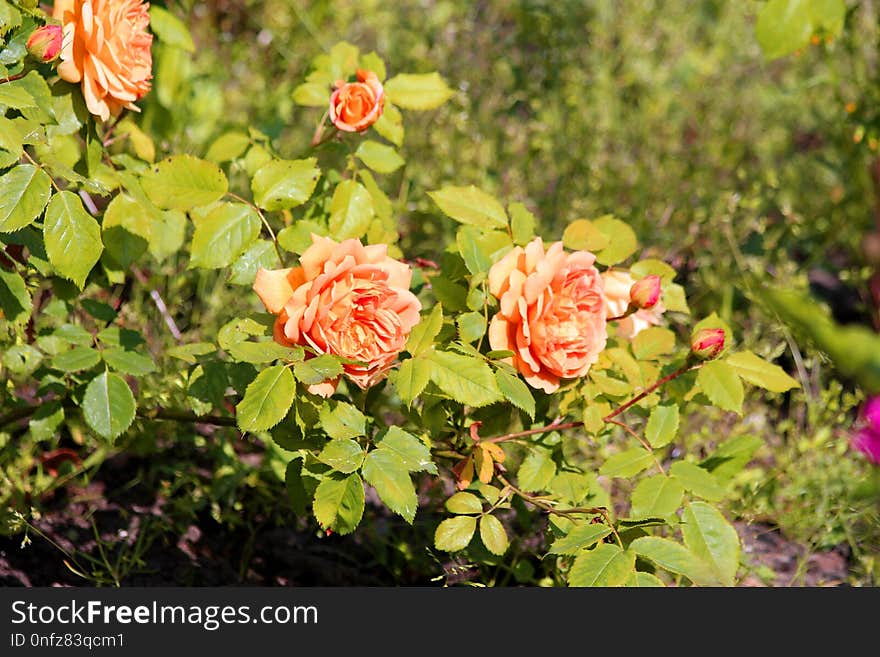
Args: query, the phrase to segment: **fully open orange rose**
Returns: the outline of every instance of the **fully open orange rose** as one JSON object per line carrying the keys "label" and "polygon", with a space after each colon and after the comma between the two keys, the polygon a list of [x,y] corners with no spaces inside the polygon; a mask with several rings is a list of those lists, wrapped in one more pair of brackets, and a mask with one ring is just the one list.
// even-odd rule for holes
{"label": "fully open orange rose", "polygon": [[134,103],[150,90],[152,74],[151,35],[147,29],[149,25],[149,4],[139,0],[56,0],[52,16],[62,23],[64,32],[63,43],[58,71],[61,78],[72,83],[80,83],[88,111],[105,121],[121,112],[123,108],[138,110]]}
{"label": "fully open orange rose", "polygon": [[601,276],[594,266],[595,256],[587,251],[565,253],[561,242],[554,243],[545,251],[541,238],[536,238],[524,248],[517,247],[492,266],[489,273],[490,292],[500,300],[500,309],[489,325],[489,339],[492,350],[513,350],[512,364],[519,370],[530,385],[550,393],[559,387],[560,379],[579,377],[586,374],[606,344],[606,310]]}
{"label": "fully open orange rose", "polygon": [[341,80],[336,82],[336,89],[331,95],[329,111],[329,117],[332,123],[340,130],[348,132],[360,132],[365,130],[380,117],[384,108],[384,89],[376,74],[367,70],[358,70],[356,74],[358,82],[351,82],[347,83]]}
{"label": "fully open orange rose", "polygon": [[[343,364],[345,376],[362,388],[369,387],[383,378],[404,346],[411,330],[419,322],[421,303],[409,290],[412,274],[409,266],[387,256],[387,245],[364,245],[355,238],[338,243],[329,238],[312,235],[313,244],[300,256],[300,267],[275,270],[259,269],[253,287],[268,311],[277,315],[274,330],[275,340],[281,344],[307,346],[322,354],[327,353],[362,362],[364,364]],[[326,397],[333,393],[338,381],[328,381],[311,387],[311,391]]]}
{"label": "fully open orange rose", "polygon": [[[602,273],[608,317],[618,317],[625,313],[630,303],[631,288],[637,282],[628,271],[609,269]],[[630,339],[643,330],[651,326],[660,324],[662,315],[666,311],[662,301],[657,301],[652,307],[645,309],[640,309],[634,313],[616,322],[618,335],[625,338]]]}

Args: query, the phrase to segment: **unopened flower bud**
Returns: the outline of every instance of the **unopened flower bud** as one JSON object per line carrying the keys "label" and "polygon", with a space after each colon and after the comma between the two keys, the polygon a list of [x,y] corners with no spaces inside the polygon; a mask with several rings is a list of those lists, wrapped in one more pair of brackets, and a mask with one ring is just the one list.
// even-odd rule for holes
{"label": "unopened flower bud", "polygon": [[632,285],[630,292],[630,298],[632,305],[640,309],[648,309],[653,307],[659,302],[661,291],[661,280],[660,276],[654,275],[650,275],[641,279]]}
{"label": "unopened flower bud", "polygon": [[61,52],[63,39],[63,31],[61,25],[48,24],[33,31],[26,44],[27,49],[30,55],[42,62],[46,63],[55,60]]}
{"label": "unopened flower bud", "polygon": [[691,353],[700,360],[709,360],[715,358],[723,351],[725,344],[725,331],[721,328],[705,328],[694,333],[691,340]]}

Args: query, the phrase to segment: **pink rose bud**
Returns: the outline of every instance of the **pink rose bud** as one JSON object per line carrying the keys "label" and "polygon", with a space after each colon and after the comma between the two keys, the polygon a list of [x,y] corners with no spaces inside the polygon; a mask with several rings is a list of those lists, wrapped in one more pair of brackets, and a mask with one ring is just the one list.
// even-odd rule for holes
{"label": "pink rose bud", "polygon": [[725,344],[725,333],[724,329],[718,328],[706,328],[698,331],[692,336],[691,345],[691,351],[694,356],[701,360],[709,360],[715,358],[723,351]]}
{"label": "pink rose bud", "polygon": [[661,291],[661,278],[656,275],[649,275],[633,284],[630,291],[630,299],[632,304],[640,309],[648,309],[653,307],[659,302]]}
{"label": "pink rose bud", "polygon": [[62,26],[53,24],[48,24],[33,31],[26,44],[28,52],[35,58],[45,63],[53,61],[59,56],[62,47],[63,35]]}

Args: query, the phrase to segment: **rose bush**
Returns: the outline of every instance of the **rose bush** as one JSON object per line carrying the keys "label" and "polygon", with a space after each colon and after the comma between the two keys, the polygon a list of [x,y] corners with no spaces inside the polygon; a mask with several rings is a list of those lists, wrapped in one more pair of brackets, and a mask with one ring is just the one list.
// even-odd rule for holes
{"label": "rose bush", "polygon": [[[170,63],[185,59],[189,34],[165,12],[151,24],[144,2],[56,2],[66,37],[58,68],[17,60],[7,72],[1,190],[17,202],[0,204],[3,365],[11,380],[3,422],[23,424],[42,410],[26,431],[54,433],[70,423],[82,450],[143,448],[157,422],[181,422],[220,429],[212,434],[230,463],[216,473],[220,490],[231,468],[245,487],[262,478],[271,480],[272,496],[323,535],[354,533],[376,499],[413,527],[417,516],[430,526],[431,550],[495,567],[511,552],[510,532],[541,526],[540,549],[556,584],[591,585],[737,584],[741,571],[739,539],[722,506],[732,480],[759,446],[741,435],[697,451],[684,439],[689,419],[709,408],[741,415],[746,382],[778,395],[800,386],[783,368],[735,344],[736,330],[714,313],[694,322],[676,269],[644,252],[628,222],[611,215],[570,221],[562,233],[546,229],[527,205],[454,180],[429,191],[399,179],[406,159],[404,122],[409,112],[433,111],[456,95],[438,73],[390,75],[380,57],[343,41],[318,58],[291,100],[314,111],[315,139],[304,152],[279,152],[277,138],[238,125],[216,136],[201,155],[172,152],[174,139],[153,141],[148,124],[126,114],[151,88],[153,35]],[[240,286],[217,331],[176,324],[186,314],[166,292],[187,285],[209,298],[210,287]],[[418,220],[436,230],[435,261],[417,256],[404,230]],[[133,288],[153,304],[158,321],[144,328],[126,310]],[[251,445],[261,459],[239,458],[232,446]],[[165,117],[172,104],[164,96],[152,116]],[[155,348],[155,335],[167,333],[174,346]],[[27,495],[12,500],[19,514],[26,511]],[[21,22],[19,37],[38,27]],[[229,509],[241,509],[233,489]],[[313,120],[306,109],[295,120]]]}

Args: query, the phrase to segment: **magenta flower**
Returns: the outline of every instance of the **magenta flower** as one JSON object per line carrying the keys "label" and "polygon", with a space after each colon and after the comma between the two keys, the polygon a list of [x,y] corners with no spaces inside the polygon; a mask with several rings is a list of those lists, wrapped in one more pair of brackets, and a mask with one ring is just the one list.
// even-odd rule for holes
{"label": "magenta flower", "polygon": [[865,421],[865,426],[857,430],[850,440],[852,448],[862,453],[874,464],[880,466],[880,396],[875,396],[867,400],[862,409],[862,415]]}

